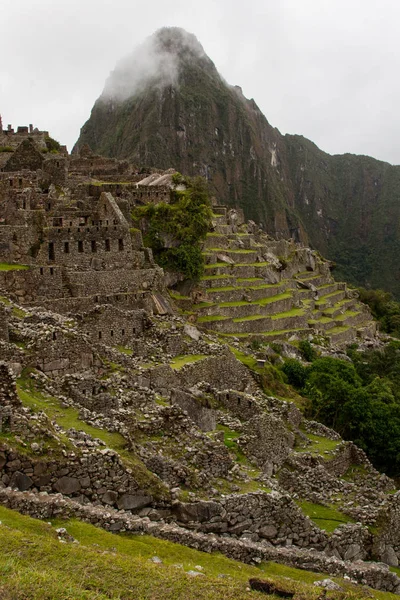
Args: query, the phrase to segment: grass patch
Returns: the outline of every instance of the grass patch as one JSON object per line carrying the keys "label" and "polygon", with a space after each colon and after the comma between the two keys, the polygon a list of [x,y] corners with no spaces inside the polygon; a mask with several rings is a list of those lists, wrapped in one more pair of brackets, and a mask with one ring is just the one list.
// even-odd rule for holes
{"label": "grass patch", "polygon": [[290,317],[301,316],[303,316],[305,313],[304,309],[300,308],[294,308],[294,309],[284,312],[276,314],[271,316],[271,319],[274,320]]}
{"label": "grass patch", "polygon": [[130,355],[129,356],[133,355],[133,350],[124,346],[120,345],[117,345],[117,347],[118,351],[126,355]]}
{"label": "grass patch", "polygon": [[335,441],[322,436],[315,435],[315,434],[308,433],[306,434],[312,443],[303,448],[296,448],[296,452],[308,452],[322,457],[327,460],[327,455],[323,455],[327,451],[331,452],[337,449],[337,447],[341,444],[341,440]]}
{"label": "grass patch", "polygon": [[352,523],[355,521],[332,506],[324,506],[304,501],[298,502],[298,504],[305,515],[306,514],[320,529],[325,529],[327,533],[331,533],[339,526],[346,523]]}
{"label": "grass patch", "polygon": [[230,318],[231,317],[215,315],[209,315],[211,316],[207,316],[199,317],[197,321],[199,323],[211,322],[218,321],[222,321]]}
{"label": "grass patch", "polygon": [[224,432],[224,442],[225,446],[235,454],[235,458],[236,462],[243,464],[247,464],[248,460],[239,446],[237,442],[237,438],[239,438],[241,434],[240,433],[222,425],[217,425],[217,430]]}
{"label": "grass patch", "polygon": [[205,355],[181,355],[183,356],[178,356],[173,359],[170,364],[170,365],[174,370],[178,370],[182,368],[184,365],[196,362],[208,357]]}
{"label": "grass patch", "polygon": [[28,265],[14,264],[4,263],[0,263],[0,271],[5,271],[24,270],[28,270],[30,267]]}

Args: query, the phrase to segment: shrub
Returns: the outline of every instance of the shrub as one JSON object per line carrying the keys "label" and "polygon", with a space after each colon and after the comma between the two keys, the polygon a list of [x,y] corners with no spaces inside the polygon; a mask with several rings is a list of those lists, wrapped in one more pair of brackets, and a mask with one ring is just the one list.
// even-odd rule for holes
{"label": "shrub", "polygon": [[171,199],[169,204],[165,203],[153,204],[136,208],[131,215],[135,223],[140,223],[143,231],[145,244],[153,249],[155,259],[159,265],[166,269],[183,273],[188,279],[198,280],[204,272],[204,261],[202,253],[202,242],[210,228],[212,215],[206,183],[202,178],[189,179],[185,178],[186,189],[182,191],[171,190]]}
{"label": "shrub", "polygon": [[288,382],[296,388],[299,389],[303,388],[306,380],[307,372],[306,368],[296,359],[288,359],[283,366],[282,369],[286,376],[287,376]]}
{"label": "shrub", "polygon": [[302,355],[302,356],[306,361],[311,362],[317,357],[317,354],[315,350],[311,344],[308,340],[301,340],[299,344],[299,349]]}

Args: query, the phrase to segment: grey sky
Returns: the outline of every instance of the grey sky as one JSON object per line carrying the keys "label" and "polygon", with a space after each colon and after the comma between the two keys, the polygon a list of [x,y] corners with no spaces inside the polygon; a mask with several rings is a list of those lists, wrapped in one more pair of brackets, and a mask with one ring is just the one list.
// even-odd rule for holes
{"label": "grey sky", "polygon": [[106,78],[117,62],[161,26],[180,26],[195,34],[228,83],[241,86],[246,97],[253,97],[270,122],[282,132],[303,134],[329,153],[351,152],[370,155],[400,165],[400,34],[400,2],[393,0],[194,0],[152,0],[1,0],[0,71],[0,110],[4,124],[32,124],[50,131],[53,136],[71,149],[96,99],[102,91]]}

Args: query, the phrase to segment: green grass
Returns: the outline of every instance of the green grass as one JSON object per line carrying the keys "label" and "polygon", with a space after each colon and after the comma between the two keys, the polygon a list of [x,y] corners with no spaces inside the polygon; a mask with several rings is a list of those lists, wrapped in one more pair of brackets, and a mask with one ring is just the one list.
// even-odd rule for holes
{"label": "green grass", "polygon": [[355,311],[353,311],[349,310],[344,313],[343,314],[336,317],[335,318],[336,321],[344,321],[348,318],[356,316],[362,313]]}
{"label": "green grass", "polygon": [[302,501],[298,503],[301,509],[319,528],[324,529],[329,533],[331,533],[339,526],[346,523],[352,523],[355,521],[332,506],[324,506],[306,501]]}
{"label": "green grass", "polygon": [[251,315],[244,317],[239,318],[235,318],[234,317],[233,322],[238,323],[249,321],[265,319],[269,319],[272,317],[264,315],[257,314],[255,315]]}
{"label": "green grass", "polygon": [[118,345],[117,348],[119,351],[120,352],[122,353],[130,356],[133,355],[133,350],[124,346],[120,345]]}
{"label": "green grass", "polygon": [[208,288],[208,292],[210,293],[215,292],[219,292],[234,291],[240,288],[238,288],[231,286],[224,286],[222,287],[212,287]]}
{"label": "green grass", "polygon": [[202,360],[205,358],[207,358],[206,355],[183,355],[175,357],[174,357],[170,364],[170,365],[174,370],[178,370],[182,368],[184,365]]}
{"label": "green grass", "polygon": [[212,315],[210,316],[205,316],[198,318],[197,322],[200,323],[211,322],[218,321],[222,321],[228,319],[229,319],[229,317],[216,315],[217,316]]}
{"label": "green grass", "polygon": [[135,479],[150,493],[157,497],[166,497],[166,492],[164,486],[158,478],[147,469],[139,458],[133,453],[126,449],[126,440],[121,434],[114,432],[109,432],[104,429],[94,427],[81,420],[79,416],[78,410],[71,407],[62,407],[58,399],[45,395],[35,388],[32,381],[27,378],[19,378],[17,385],[17,389],[18,395],[23,405],[31,409],[35,412],[44,411],[49,418],[57,422],[63,429],[67,430],[73,428],[79,431],[83,431],[95,438],[102,440],[108,447],[116,451],[120,455],[127,467],[131,468],[134,474]]}
{"label": "green grass", "polygon": [[202,281],[209,281],[221,279],[233,279],[234,277],[234,275],[223,274],[221,275],[204,276],[199,279]]}
{"label": "green grass", "polygon": [[342,333],[349,330],[351,328],[348,326],[338,326],[328,330],[327,329],[325,333],[328,335],[330,335]]}
{"label": "green grass", "polygon": [[337,441],[328,439],[328,438],[309,433],[306,433],[307,437],[310,439],[311,443],[303,448],[296,448],[296,452],[308,452],[312,454],[318,455],[326,459],[330,455],[323,454],[327,451],[331,452],[337,449],[341,442],[341,440]]}
{"label": "green grass", "polygon": [[240,351],[233,346],[229,346],[230,349],[235,356],[237,360],[238,360],[247,367],[251,370],[261,374],[263,368],[258,366],[257,361],[252,355],[246,354]]}
{"label": "green grass", "polygon": [[248,254],[253,253],[256,251],[254,250],[244,249],[240,249],[218,248],[210,248],[209,247],[208,252],[204,252],[204,254],[208,254],[211,252],[219,252],[229,254],[233,253],[234,254]]}
{"label": "green grass", "polygon": [[225,426],[221,425],[217,425],[217,431],[224,431],[224,442],[225,446],[229,449],[235,454],[235,458],[236,462],[244,464],[249,463],[246,457],[239,446],[236,440],[241,436],[240,432],[235,431]]}
{"label": "green grass", "polygon": [[282,319],[282,318],[299,316],[303,316],[305,313],[304,309],[300,308],[294,308],[294,309],[284,312],[276,314],[272,316],[271,317],[272,320]]}
{"label": "green grass", "polygon": [[215,268],[220,267],[224,267],[231,266],[226,263],[222,262],[218,262],[216,263],[209,263],[204,265],[204,268],[207,269]]}
{"label": "green grass", "polygon": [[22,270],[26,270],[30,268],[29,266],[25,265],[18,264],[0,263],[0,271],[5,271]]}
{"label": "green grass", "polygon": [[237,281],[242,283],[249,282],[263,281],[263,279],[258,277],[252,277],[248,278],[238,278]]}

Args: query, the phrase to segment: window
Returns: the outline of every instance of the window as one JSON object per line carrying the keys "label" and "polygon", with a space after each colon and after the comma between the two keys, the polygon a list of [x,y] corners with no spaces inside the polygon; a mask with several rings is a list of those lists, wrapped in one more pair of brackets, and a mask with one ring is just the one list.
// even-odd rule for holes
{"label": "window", "polygon": [[118,242],[118,248],[120,252],[124,250],[124,246],[123,239],[119,239]]}
{"label": "window", "polygon": [[97,251],[97,245],[95,240],[92,240],[91,243],[91,251],[94,253],[98,252]]}
{"label": "window", "polygon": [[68,242],[64,242],[64,252],[68,254],[69,252],[69,242],[67,241]]}
{"label": "window", "polygon": [[51,266],[50,268],[50,275],[53,276],[54,274],[54,270]]}
{"label": "window", "polygon": [[78,251],[79,253],[83,253],[84,252],[84,248],[83,241],[79,240],[78,243]]}
{"label": "window", "polygon": [[43,267],[41,267],[40,270],[40,275],[43,275]]}
{"label": "window", "polygon": [[98,338],[101,339],[102,339],[102,333],[100,330],[98,333]]}
{"label": "window", "polygon": [[55,255],[54,244],[53,242],[49,242],[48,247],[48,254],[49,260],[55,261]]}
{"label": "window", "polygon": [[110,239],[106,239],[105,242],[105,250],[109,252],[111,249],[110,243]]}
{"label": "window", "polygon": [[114,334],[113,330],[110,330],[110,334],[112,338]]}

